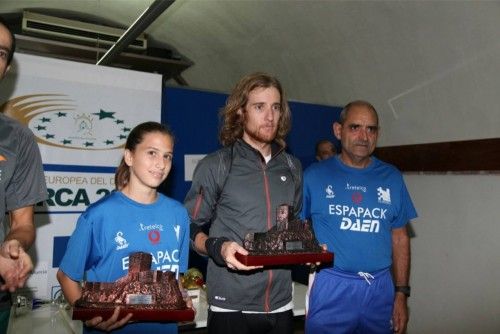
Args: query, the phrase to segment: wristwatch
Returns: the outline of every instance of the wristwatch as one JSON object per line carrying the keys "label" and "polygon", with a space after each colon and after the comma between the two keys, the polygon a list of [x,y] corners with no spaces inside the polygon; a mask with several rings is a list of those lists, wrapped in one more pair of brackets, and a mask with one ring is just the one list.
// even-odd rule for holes
{"label": "wristwatch", "polygon": [[399,292],[403,293],[406,297],[410,297],[410,294],[411,290],[410,286],[395,286],[395,292]]}

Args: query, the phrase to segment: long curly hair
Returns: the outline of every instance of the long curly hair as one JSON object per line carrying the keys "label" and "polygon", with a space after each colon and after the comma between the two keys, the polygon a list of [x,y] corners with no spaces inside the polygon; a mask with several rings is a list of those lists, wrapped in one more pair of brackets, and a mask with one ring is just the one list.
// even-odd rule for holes
{"label": "long curly hair", "polygon": [[237,114],[240,109],[245,113],[245,107],[247,103],[250,92],[257,88],[267,88],[274,87],[279,91],[280,95],[281,112],[276,136],[275,140],[280,146],[285,147],[285,138],[289,131],[291,126],[291,114],[288,103],[286,99],[285,93],[280,83],[276,78],[264,73],[257,72],[248,75],[242,78],[237,84],[232,91],[220,113],[222,124],[219,135],[220,142],[224,146],[232,145],[237,139],[242,138],[244,131],[244,115]]}

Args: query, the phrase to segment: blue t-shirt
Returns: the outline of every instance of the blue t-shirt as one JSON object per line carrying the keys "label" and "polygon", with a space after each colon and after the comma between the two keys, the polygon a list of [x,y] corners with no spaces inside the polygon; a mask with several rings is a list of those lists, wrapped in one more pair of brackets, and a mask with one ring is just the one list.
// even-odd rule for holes
{"label": "blue t-shirt", "polygon": [[389,267],[392,263],[392,229],[402,227],[417,215],[401,174],[396,168],[373,157],[368,167],[360,169],[347,166],[340,160],[338,156],[312,165],[304,172],[303,210],[300,218],[312,220],[315,234],[320,244],[326,244],[328,249],[335,253],[334,267],[347,272],[374,272]]}
{"label": "blue t-shirt", "polygon": [[[177,276],[187,270],[189,245],[189,220],[187,212],[181,203],[160,194],[154,204],[143,204],[135,202],[120,192],[114,192],[92,205],[80,216],[75,230],[70,238],[66,252],[60,265],[60,270],[75,281],[113,282],[128,274],[129,254],[135,252],[148,252],[152,254],[152,270],[171,271],[175,272]],[[130,323],[116,333],[135,333],[146,330],[153,332],[170,333],[177,333],[177,324],[143,323]],[[83,332],[91,333],[86,327]]]}

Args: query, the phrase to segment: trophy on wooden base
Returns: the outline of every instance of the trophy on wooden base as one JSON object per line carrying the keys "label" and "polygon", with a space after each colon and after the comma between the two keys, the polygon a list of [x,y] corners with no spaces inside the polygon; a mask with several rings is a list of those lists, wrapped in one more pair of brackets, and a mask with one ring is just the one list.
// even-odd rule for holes
{"label": "trophy on wooden base", "polygon": [[250,233],[246,235],[242,245],[249,253],[247,256],[236,253],[236,258],[242,263],[249,266],[257,266],[261,265],[268,266],[276,265],[297,264],[324,262],[333,262],[333,253],[323,250],[316,239],[310,222],[296,219],[289,220],[291,211],[293,213],[293,207],[286,205],[281,205],[277,208],[276,221],[276,225],[272,227],[269,231],[261,233]]}
{"label": "trophy on wooden base", "polygon": [[114,282],[110,283],[104,282],[85,282],[82,289],[82,297],[75,303],[72,318],[76,320],[88,320],[97,316],[102,316],[105,320],[112,315],[116,306],[121,306],[120,318],[132,312],[132,321],[148,321],[169,322],[192,321],[194,317],[194,311],[187,308],[174,273],[150,270],[152,261],[151,253],[137,252],[130,255],[129,273]]}

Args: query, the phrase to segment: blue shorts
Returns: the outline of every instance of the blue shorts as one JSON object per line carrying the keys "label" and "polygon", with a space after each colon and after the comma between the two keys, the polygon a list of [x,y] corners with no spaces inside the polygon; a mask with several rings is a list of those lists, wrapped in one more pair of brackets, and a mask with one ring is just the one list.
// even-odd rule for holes
{"label": "blue shorts", "polygon": [[386,269],[373,273],[359,273],[359,274],[344,272],[337,269],[324,269],[317,273],[310,291],[309,302],[309,309],[306,317],[305,328],[305,333],[315,334],[326,333],[368,333],[372,334],[385,333],[393,333],[392,324],[392,316],[394,301],[394,287],[390,271]]}

